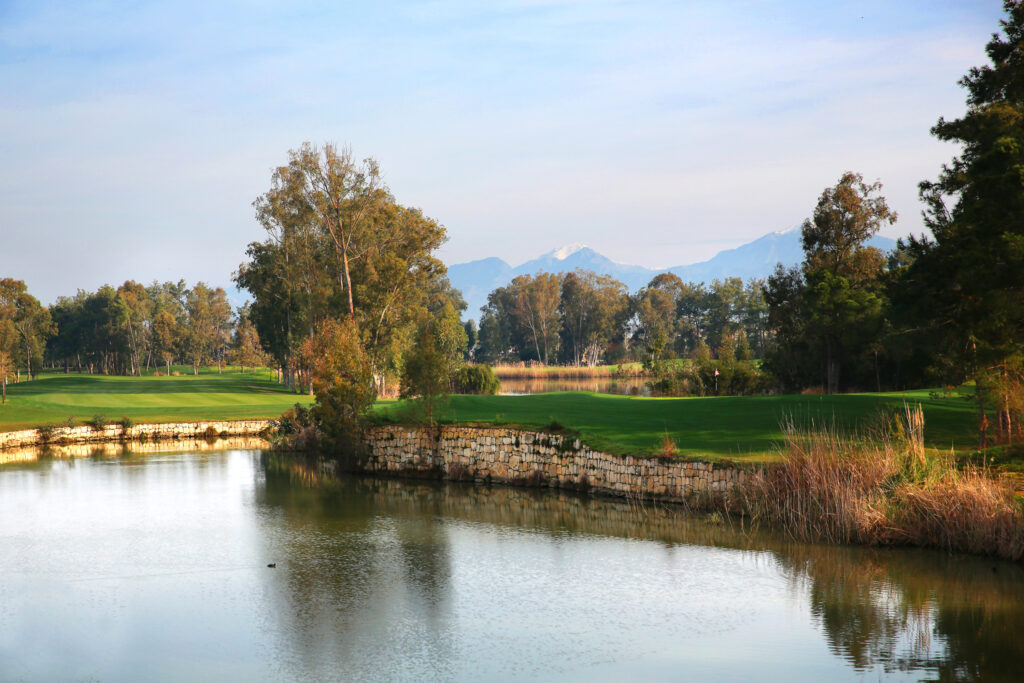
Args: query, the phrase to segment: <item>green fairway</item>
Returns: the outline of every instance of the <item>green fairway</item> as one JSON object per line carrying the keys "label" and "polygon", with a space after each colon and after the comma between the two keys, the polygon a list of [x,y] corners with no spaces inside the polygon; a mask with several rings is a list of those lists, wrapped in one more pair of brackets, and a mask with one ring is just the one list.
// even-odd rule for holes
{"label": "green fairway", "polygon": [[112,421],[127,415],[133,422],[161,422],[256,418],[275,418],[296,402],[308,403],[311,398],[288,392],[275,382],[270,371],[251,371],[244,373],[231,369],[218,376],[216,369],[204,369],[199,375],[129,377],[79,374],[45,374],[32,381],[8,385],[8,403],[0,408],[0,430],[7,431],[32,427],[48,423],[63,423],[72,416],[78,424],[99,414]]}
{"label": "green fairway", "polygon": [[[926,390],[905,393],[804,396],[685,398],[643,398],[575,392],[514,396],[451,396],[442,418],[446,422],[480,422],[543,428],[556,421],[567,428],[579,431],[590,445],[618,453],[648,453],[658,450],[666,433],[673,439],[681,454],[707,457],[760,458],[772,453],[782,436],[781,424],[789,418],[800,424],[835,424],[845,428],[862,428],[876,423],[883,412],[899,410],[905,401],[923,405],[926,422],[926,443],[933,448],[971,449],[976,443],[974,404],[962,398],[931,398]],[[99,413],[112,422],[125,415],[135,422],[158,422],[277,417],[296,402],[309,403],[310,397],[287,392],[267,371],[241,373],[233,369],[221,375],[207,368],[199,376],[159,377],[46,374],[33,381],[9,386],[9,402],[0,408],[0,430],[12,430],[66,422],[70,416],[79,424]],[[379,401],[375,414],[401,420],[405,411],[395,401]]]}
{"label": "green fairway", "polygon": [[[922,404],[925,416],[927,445],[934,448],[970,448],[976,444],[974,405],[963,398],[930,398],[928,390],[902,393],[814,396],[794,395],[761,397],[651,398],[617,396],[579,392],[510,396],[452,396],[441,420],[447,422],[479,422],[544,427],[556,421],[568,429],[578,430],[590,445],[617,453],[640,453],[657,451],[666,433],[673,439],[681,454],[708,457],[759,458],[772,454],[783,435],[781,424],[789,418],[800,425],[817,424],[837,425],[843,429],[862,429],[878,423],[883,412],[900,410],[905,402]],[[378,404],[377,413],[401,416],[400,404]]]}

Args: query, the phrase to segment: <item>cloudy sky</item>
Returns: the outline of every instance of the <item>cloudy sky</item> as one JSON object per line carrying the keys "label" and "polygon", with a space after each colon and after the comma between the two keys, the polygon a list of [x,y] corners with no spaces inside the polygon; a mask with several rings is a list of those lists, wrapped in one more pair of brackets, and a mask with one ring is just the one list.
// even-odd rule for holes
{"label": "cloudy sky", "polygon": [[449,264],[494,255],[516,264],[566,243],[584,242],[617,261],[657,267],[695,262],[774,230],[792,228],[810,213],[819,193],[849,168],[884,183],[884,193],[902,217],[890,235],[921,231],[916,183],[935,174],[956,150],[933,140],[927,130],[940,117],[961,114],[965,95],[956,83],[969,67],[983,63],[985,43],[1002,14],[999,0],[923,0],[838,2],[529,0],[394,2],[62,2],[0,0],[0,275],[24,279],[42,300],[108,283],[186,278],[227,286],[248,242],[263,238],[250,203],[269,186],[270,171],[303,141],[347,143],[357,156],[375,156],[400,203],[417,206],[447,226],[450,238],[441,255]]}

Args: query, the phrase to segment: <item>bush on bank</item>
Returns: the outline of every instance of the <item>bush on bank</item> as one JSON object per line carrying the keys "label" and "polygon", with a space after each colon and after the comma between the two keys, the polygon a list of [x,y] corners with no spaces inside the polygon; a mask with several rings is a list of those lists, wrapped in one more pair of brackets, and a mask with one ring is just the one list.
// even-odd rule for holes
{"label": "bush on bank", "polygon": [[452,378],[453,392],[459,394],[496,395],[500,387],[500,382],[489,365],[466,365],[459,368],[454,374]]}

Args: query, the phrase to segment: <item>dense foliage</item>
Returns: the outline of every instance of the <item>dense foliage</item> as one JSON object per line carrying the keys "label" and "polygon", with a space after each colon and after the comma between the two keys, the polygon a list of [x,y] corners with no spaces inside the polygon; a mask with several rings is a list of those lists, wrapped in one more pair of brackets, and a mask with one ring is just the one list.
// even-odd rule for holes
{"label": "dense foliage", "polygon": [[248,261],[241,265],[234,279],[254,297],[249,316],[264,346],[280,367],[285,367],[289,386],[298,384],[310,368],[295,354],[323,320],[347,318],[354,322],[381,392],[386,392],[388,383],[401,375],[404,356],[412,346],[419,320],[450,305],[459,311],[466,306],[447,282],[445,266],[433,254],[446,238],[445,228],[416,209],[400,205],[382,183],[377,165],[372,159],[356,162],[349,151],[330,145],[317,146],[307,143],[289,153],[287,163],[273,171],[270,189],[255,201],[256,217],[267,233],[267,240],[248,245]]}
{"label": "dense foliage", "polygon": [[500,380],[496,377],[492,368],[487,365],[465,365],[457,370],[452,379],[453,391],[459,394],[496,395],[500,387]]}
{"label": "dense foliage", "polygon": [[902,275],[901,302],[918,333],[914,339],[929,349],[937,367],[952,375],[974,378],[977,382],[982,440],[987,429],[985,405],[997,407],[999,437],[1009,441],[1014,432],[1021,433],[1024,353],[1024,2],[1005,0],[1001,34],[995,34],[985,48],[991,64],[973,68],[959,83],[967,90],[967,111],[961,118],[950,121],[941,118],[931,131],[940,141],[959,143],[962,152],[940,171],[938,179],[921,183],[921,196],[927,207],[925,217],[934,239],[911,240],[905,250],[907,264]]}
{"label": "dense foliage", "polygon": [[44,307],[27,292],[23,282],[4,278],[0,283],[0,375],[18,377],[23,371],[28,379],[43,366],[60,367],[67,372],[140,375],[143,371],[176,363],[191,364],[196,374],[200,365],[213,364],[221,368],[226,364],[249,366],[265,365],[266,360],[258,335],[250,322],[245,308],[233,313],[223,288],[209,288],[201,282],[189,289],[184,281],[157,283],[147,286],[129,280],[118,287],[104,286],[94,292],[79,291],[74,297],[61,297],[50,307]]}
{"label": "dense foliage", "polygon": [[631,296],[624,284],[606,275],[578,270],[569,273],[520,276],[490,294],[480,322],[478,346],[472,349],[474,359],[488,362],[529,361],[593,366],[601,362],[642,361],[649,362],[692,355],[702,343],[710,347],[715,356],[723,346],[732,345],[745,361],[760,354],[765,346],[767,311],[758,279],[744,284],[738,277],[714,281],[710,285],[685,283],[673,274],[659,274],[646,286]]}

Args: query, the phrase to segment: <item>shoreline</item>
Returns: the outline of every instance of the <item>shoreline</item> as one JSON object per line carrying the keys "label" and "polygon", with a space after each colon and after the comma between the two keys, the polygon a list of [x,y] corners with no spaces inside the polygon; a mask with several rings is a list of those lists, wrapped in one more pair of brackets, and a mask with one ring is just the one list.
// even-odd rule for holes
{"label": "shoreline", "polygon": [[0,432],[0,453],[8,450],[31,447],[60,446],[125,442],[138,443],[150,441],[185,440],[198,440],[231,437],[247,437],[263,435],[277,428],[277,420],[261,419],[244,420],[211,420],[190,422],[144,423],[129,426],[113,423],[97,428],[91,426],[55,427],[49,430],[31,429],[7,432]]}

